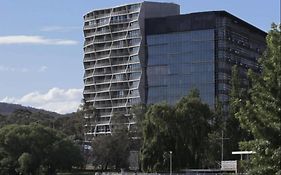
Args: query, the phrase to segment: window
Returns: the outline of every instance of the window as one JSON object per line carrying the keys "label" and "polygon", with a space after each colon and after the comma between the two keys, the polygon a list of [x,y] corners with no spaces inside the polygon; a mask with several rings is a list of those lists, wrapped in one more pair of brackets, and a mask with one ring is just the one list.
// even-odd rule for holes
{"label": "window", "polygon": [[203,101],[213,106],[215,99],[215,90],[214,51],[214,30],[191,31],[167,34],[151,35],[147,36],[148,54],[147,76],[148,90],[148,103],[156,103],[164,101],[168,102],[170,104],[175,104],[182,96],[187,95],[189,90],[193,88],[199,89]]}

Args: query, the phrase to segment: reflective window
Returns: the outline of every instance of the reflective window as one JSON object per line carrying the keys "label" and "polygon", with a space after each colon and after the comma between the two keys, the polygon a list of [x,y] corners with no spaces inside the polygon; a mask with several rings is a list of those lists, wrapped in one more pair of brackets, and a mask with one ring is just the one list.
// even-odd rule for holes
{"label": "reflective window", "polygon": [[200,31],[190,31],[178,33],[151,35],[147,36],[148,53],[147,68],[148,98],[148,104],[162,102],[160,101],[165,101],[170,104],[174,104],[182,97],[188,94],[191,89],[195,88],[199,89],[202,100],[213,107],[215,99],[215,83],[214,76],[215,72],[214,67],[214,30],[202,30]]}

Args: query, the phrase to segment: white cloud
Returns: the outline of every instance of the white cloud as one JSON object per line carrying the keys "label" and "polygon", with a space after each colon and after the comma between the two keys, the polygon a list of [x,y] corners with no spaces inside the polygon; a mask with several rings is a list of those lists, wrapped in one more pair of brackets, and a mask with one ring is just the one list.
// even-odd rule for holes
{"label": "white cloud", "polygon": [[19,35],[12,35],[10,36],[0,36],[0,45],[4,45],[21,44],[34,44],[51,45],[73,45],[78,44],[78,42],[73,40],[59,39],[50,39],[40,36]]}
{"label": "white cloud", "polygon": [[46,66],[41,66],[38,71],[39,72],[44,72],[49,68]]}
{"label": "white cloud", "polygon": [[45,71],[49,68],[46,66],[44,66],[44,65],[36,69],[35,67],[35,69],[31,69],[24,67],[14,67],[2,65],[0,65],[0,72],[18,72],[22,73],[33,72],[47,72]]}
{"label": "white cloud", "polygon": [[47,92],[46,93],[42,93],[37,91],[29,93],[19,98],[11,97],[5,97],[4,99],[0,100],[1,102],[12,103],[21,104],[25,106],[29,106],[56,112],[63,114],[73,112],[77,110],[79,105],[80,105],[82,97],[82,89],[64,89],[56,88],[56,87],[51,89]]}
{"label": "white cloud", "polygon": [[81,27],[77,26],[46,26],[42,28],[41,31],[48,32],[67,32],[79,29],[82,30]]}
{"label": "white cloud", "polygon": [[0,72],[18,72],[25,73],[31,71],[27,68],[23,68],[25,67],[21,68],[18,68],[7,66],[0,65]]}

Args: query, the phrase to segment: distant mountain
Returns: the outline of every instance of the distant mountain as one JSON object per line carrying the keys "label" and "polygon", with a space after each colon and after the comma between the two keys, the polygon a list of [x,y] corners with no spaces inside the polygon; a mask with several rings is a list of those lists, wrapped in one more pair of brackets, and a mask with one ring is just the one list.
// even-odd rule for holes
{"label": "distant mountain", "polygon": [[19,110],[28,110],[33,113],[40,113],[48,115],[59,118],[60,117],[64,117],[69,115],[70,114],[65,114],[65,115],[54,112],[48,111],[41,109],[34,108],[32,107],[28,107],[17,104],[6,103],[0,102],[0,114],[5,115],[9,115],[13,113],[14,111]]}
{"label": "distant mountain", "polygon": [[77,141],[83,139],[83,132],[82,125],[83,117],[82,113],[76,112],[65,114],[59,114],[55,112],[45,111],[47,110],[37,109],[32,107],[28,107],[17,104],[4,103],[0,102],[0,129],[5,126],[10,124],[27,125],[33,123],[37,123],[50,128],[56,129],[64,133],[68,136],[73,136]]}

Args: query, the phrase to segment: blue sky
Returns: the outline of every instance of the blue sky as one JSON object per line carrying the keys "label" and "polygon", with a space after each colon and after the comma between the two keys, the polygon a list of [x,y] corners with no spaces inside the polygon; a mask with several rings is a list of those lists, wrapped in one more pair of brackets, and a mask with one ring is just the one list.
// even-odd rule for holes
{"label": "blue sky", "polygon": [[[82,97],[83,79],[83,66],[82,62],[83,56],[83,34],[82,30],[83,24],[83,15],[91,10],[134,2],[141,2],[133,0],[48,0],[44,1],[32,0],[0,0],[0,81],[0,101],[16,103],[42,108],[63,113],[71,112],[76,110]],[[272,22],[280,23],[280,0],[172,0],[162,0],[159,2],[171,2],[178,3],[181,7],[181,14],[202,11],[225,10],[240,18],[265,31],[268,31]]]}

